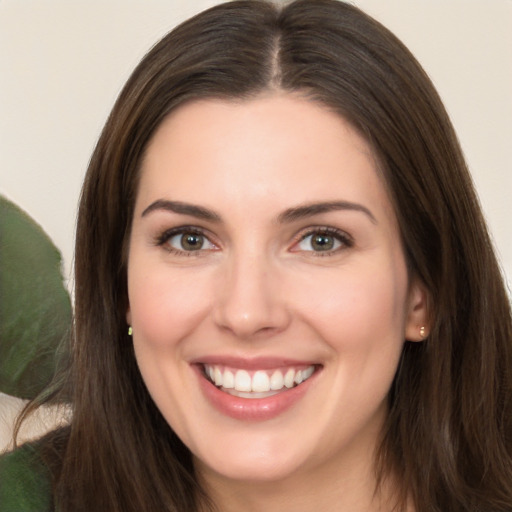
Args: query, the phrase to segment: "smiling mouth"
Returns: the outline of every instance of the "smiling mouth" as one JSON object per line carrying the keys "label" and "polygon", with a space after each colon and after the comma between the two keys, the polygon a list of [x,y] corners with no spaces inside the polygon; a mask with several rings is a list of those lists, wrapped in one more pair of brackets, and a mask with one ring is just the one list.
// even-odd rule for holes
{"label": "smiling mouth", "polygon": [[261,370],[251,371],[243,369],[238,369],[219,365],[203,364],[203,373],[206,378],[220,390],[236,397],[253,399],[269,397],[289,390],[300,385],[311,377],[317,369],[316,365],[302,366],[281,368],[270,370]]}

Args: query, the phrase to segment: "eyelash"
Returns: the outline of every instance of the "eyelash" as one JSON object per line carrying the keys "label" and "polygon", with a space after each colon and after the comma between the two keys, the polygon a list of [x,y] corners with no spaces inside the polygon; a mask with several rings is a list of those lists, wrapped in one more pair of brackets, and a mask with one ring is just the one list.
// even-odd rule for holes
{"label": "eyelash", "polygon": [[[352,237],[345,232],[336,228],[323,226],[316,226],[309,228],[304,232],[298,234],[295,238],[292,247],[296,246],[309,237],[315,235],[322,235],[332,237],[340,243],[340,247],[333,249],[322,251],[291,251],[294,252],[306,252],[315,257],[325,257],[332,256],[344,249],[352,247],[354,244]],[[205,251],[209,251],[209,249],[200,249],[193,251],[180,250],[166,244],[169,240],[178,235],[189,234],[201,236],[208,240],[210,244],[215,245],[205,233],[203,229],[193,226],[182,226],[164,231],[163,233],[156,237],[155,245],[163,247],[167,251],[172,254],[189,257],[190,256],[198,256],[203,255]]]}
{"label": "eyelash", "polygon": [[300,233],[296,238],[294,245],[294,247],[309,237],[315,235],[322,235],[335,238],[340,243],[340,247],[331,250],[319,251],[303,251],[310,253],[314,257],[327,257],[332,256],[345,249],[353,247],[354,241],[350,235],[343,231],[332,227],[317,226],[308,228],[305,232]]}
{"label": "eyelash", "polygon": [[194,226],[181,226],[179,227],[170,229],[165,231],[155,239],[155,244],[162,247],[167,251],[172,254],[189,257],[194,256],[196,257],[204,254],[204,250],[189,251],[177,249],[169,245],[166,245],[169,240],[178,235],[189,234],[202,236],[206,239],[213,245],[215,245],[205,233],[205,231]]}

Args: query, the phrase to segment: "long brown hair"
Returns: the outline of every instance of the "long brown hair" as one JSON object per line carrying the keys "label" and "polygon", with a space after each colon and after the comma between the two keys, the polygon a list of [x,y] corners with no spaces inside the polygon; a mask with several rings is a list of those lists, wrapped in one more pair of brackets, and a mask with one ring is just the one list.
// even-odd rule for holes
{"label": "long brown hair", "polygon": [[126,251],[141,161],[150,138],[165,117],[178,105],[203,97],[248,99],[270,89],[299,92],[339,113],[365,136],[374,149],[398,217],[405,252],[411,274],[420,278],[428,290],[431,309],[431,333],[425,343],[405,343],[402,358],[389,397],[389,414],[376,460],[377,477],[394,474],[401,487],[397,491],[398,510],[411,498],[418,512],[503,511],[512,509],[512,318],[510,306],[481,211],[453,127],[431,82],[409,51],[386,29],[353,6],[334,0],[299,0],[280,8],[265,1],[234,1],[210,9],[180,25],[154,47],[135,70],[115,104],[92,157],[83,188],[79,211],[75,254],[76,296],[71,382],[73,417],[70,428],[55,435],[53,445],[61,456],[55,471],[55,500],[58,511],[194,511],[207,500],[196,481],[190,453],[172,431],[152,401],[139,374],[126,324]]}

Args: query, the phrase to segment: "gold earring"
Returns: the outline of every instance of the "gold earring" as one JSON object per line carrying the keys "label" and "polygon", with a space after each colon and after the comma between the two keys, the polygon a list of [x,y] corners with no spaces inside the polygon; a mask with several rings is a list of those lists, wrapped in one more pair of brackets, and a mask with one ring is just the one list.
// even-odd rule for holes
{"label": "gold earring", "polygon": [[420,336],[423,338],[427,337],[426,336],[426,330],[424,326],[421,326],[419,332],[420,332]]}
{"label": "gold earring", "polygon": [[133,332],[133,330],[131,326],[129,326],[128,329],[128,335],[131,336],[132,336]]}

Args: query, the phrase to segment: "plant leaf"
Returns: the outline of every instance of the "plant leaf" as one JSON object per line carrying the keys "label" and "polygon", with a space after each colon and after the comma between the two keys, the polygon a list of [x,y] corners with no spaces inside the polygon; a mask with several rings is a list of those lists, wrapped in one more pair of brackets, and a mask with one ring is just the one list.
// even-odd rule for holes
{"label": "plant leaf", "polygon": [[69,295],[63,283],[60,253],[40,226],[25,213],[11,202],[0,195],[0,391],[21,398],[33,398],[47,386],[53,377],[57,362],[57,354],[62,341],[69,335],[71,322],[71,305]]}

